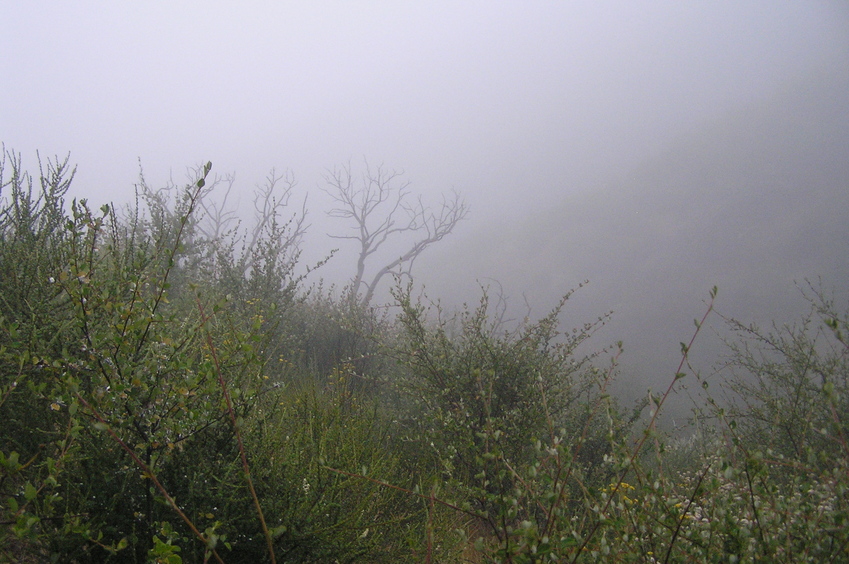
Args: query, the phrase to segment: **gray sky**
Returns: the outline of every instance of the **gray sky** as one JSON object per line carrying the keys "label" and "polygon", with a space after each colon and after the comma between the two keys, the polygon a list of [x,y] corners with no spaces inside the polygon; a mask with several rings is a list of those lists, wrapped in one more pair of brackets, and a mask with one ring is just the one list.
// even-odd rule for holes
{"label": "gray sky", "polygon": [[[687,197],[676,203],[654,188],[667,184],[675,195],[693,185],[682,172],[676,184],[658,172],[676,169],[679,156],[698,175],[700,146],[729,148],[728,135],[738,140],[740,151],[710,153],[719,161],[803,129],[829,156],[802,163],[838,194],[849,192],[838,164],[849,159],[846,137],[831,141],[827,119],[808,132],[805,121],[793,125],[776,99],[849,74],[849,4],[836,0],[777,1],[455,2],[49,2],[0,0],[5,26],[0,38],[0,139],[34,168],[36,149],[46,156],[70,154],[80,168],[73,193],[94,201],[129,202],[141,160],[151,185],[184,180],[186,168],[211,159],[218,173],[236,172],[239,189],[247,195],[272,167],[294,171],[301,195],[309,193],[312,220],[311,243],[320,253],[340,243],[326,237],[319,184],[325,168],[363,159],[404,170],[414,189],[432,200],[453,186],[467,196],[473,214],[425,265],[440,293],[456,290],[460,300],[476,293],[474,278],[504,279],[511,295],[528,294],[539,313],[561,293],[587,276],[602,281],[588,311],[624,308],[625,325],[644,337],[646,319],[657,320],[664,296],[651,293],[660,285],[646,273],[665,271],[664,256],[676,256],[678,292],[697,306],[682,315],[686,331],[714,277],[729,281],[733,303],[749,304],[766,277],[798,264],[786,253],[751,271],[749,254],[712,262],[708,270],[686,269],[693,253],[669,253],[656,242],[676,231],[687,233]],[[803,258],[817,254],[777,229],[786,223],[811,242],[834,232],[829,226],[849,224],[849,202],[844,199],[802,217],[792,197],[770,198],[778,207],[770,217],[741,214],[737,224],[722,225],[773,166],[754,154],[733,166],[745,170],[737,200],[716,187],[718,199],[732,207],[698,233],[754,230],[760,239],[779,241]],[[588,226],[563,253],[577,260],[530,259],[562,235],[548,213],[558,210],[585,210],[562,220]],[[765,127],[762,139],[729,132],[743,117],[776,106],[747,127]],[[839,87],[829,103],[841,118],[849,111],[849,99]],[[554,228],[539,237],[518,235],[533,231],[539,217]],[[619,203],[608,218],[586,224],[588,217],[604,216],[606,197]],[[493,231],[502,234],[503,255],[492,256]],[[824,264],[847,264],[844,253],[820,256]],[[512,257],[527,259],[530,272],[517,276]],[[634,211],[641,201],[661,201],[638,218]],[[615,253],[624,240],[631,245],[627,259]],[[686,335],[662,335],[675,348]],[[773,146],[770,154],[779,165],[785,155]]]}
{"label": "gray sky", "polygon": [[273,166],[293,169],[305,190],[313,190],[323,168],[362,157],[404,170],[420,191],[440,191],[453,186],[469,195],[477,220],[534,208],[613,168],[628,168],[664,146],[671,137],[742,102],[757,99],[811,69],[849,64],[849,10],[843,2],[722,2],[145,2],[3,2],[5,29],[1,39],[0,138],[29,159],[37,148],[44,154],[70,154],[81,167],[77,189],[93,198],[129,198],[140,158],[150,179],[165,179],[171,169],[180,180],[186,167],[211,158],[219,172],[234,171],[247,191]]}

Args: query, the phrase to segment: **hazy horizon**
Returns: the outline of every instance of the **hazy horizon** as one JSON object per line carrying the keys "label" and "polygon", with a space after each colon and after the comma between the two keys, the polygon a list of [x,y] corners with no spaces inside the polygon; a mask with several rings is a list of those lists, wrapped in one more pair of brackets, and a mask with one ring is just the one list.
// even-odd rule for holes
{"label": "hazy horizon", "polygon": [[[526,295],[536,316],[555,304],[555,298],[587,277],[592,281],[566,327],[613,308],[619,317],[605,338],[626,337],[638,351],[624,360],[642,387],[658,385],[652,374],[668,367],[684,326],[690,327],[711,284],[720,284],[720,299],[743,315],[794,316],[800,309],[788,301],[799,275],[841,278],[847,270],[844,247],[849,215],[847,176],[849,96],[842,87],[849,78],[849,6],[839,2],[616,2],[395,3],[196,3],[131,5],[93,3],[3,2],[7,30],[0,39],[0,71],[6,79],[0,94],[0,142],[22,155],[26,169],[37,170],[35,154],[66,156],[79,167],[70,196],[122,205],[131,202],[140,164],[152,188],[185,181],[187,169],[211,159],[216,174],[234,173],[244,214],[252,191],[272,169],[292,171],[298,181],[294,200],[308,199],[310,229],[305,245],[304,264],[312,263],[337,246],[341,252],[320,274],[340,283],[354,273],[352,249],[326,235],[340,228],[328,219],[322,177],[334,165],[372,163],[403,171],[413,191],[432,204],[453,188],[464,195],[472,212],[453,234],[425,253],[413,274],[453,307],[472,298],[480,281],[497,280],[520,310]],[[844,281],[825,281],[844,292]]]}

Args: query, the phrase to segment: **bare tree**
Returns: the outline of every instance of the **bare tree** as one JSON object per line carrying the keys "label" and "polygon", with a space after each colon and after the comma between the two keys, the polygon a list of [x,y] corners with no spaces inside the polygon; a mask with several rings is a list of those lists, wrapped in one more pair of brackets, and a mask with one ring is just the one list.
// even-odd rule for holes
{"label": "bare tree", "polygon": [[[235,181],[235,175],[229,174],[223,177],[216,177],[213,182],[208,184],[200,200],[200,206],[204,213],[204,220],[198,229],[207,241],[220,244],[238,237],[242,242],[240,263],[244,273],[248,273],[256,267],[257,248],[261,241],[268,248],[276,249],[283,261],[294,262],[297,258],[302,240],[308,226],[305,222],[307,214],[306,197],[300,207],[287,218],[283,215],[289,205],[296,183],[293,173],[287,171],[280,175],[273,168],[267,176],[263,185],[257,185],[253,194],[254,217],[252,226],[239,237],[241,223],[235,210],[228,206],[228,200]],[[220,202],[207,197],[220,184],[227,184]]]}
{"label": "bare tree", "polygon": [[[425,207],[421,197],[412,195],[409,189],[410,182],[402,179],[403,173],[378,167],[374,170],[366,163],[366,169],[359,181],[355,180],[350,165],[334,168],[325,175],[327,186],[323,189],[334,201],[335,207],[328,212],[328,216],[342,219],[351,223],[352,235],[330,235],[335,238],[355,240],[359,246],[356,272],[350,288],[351,296],[357,299],[362,293],[361,304],[369,304],[380,281],[391,272],[409,275],[414,262],[426,248],[450,234],[458,223],[468,215],[469,207],[456,190],[448,198],[443,194],[440,207],[436,210]],[[408,246],[395,258],[376,268],[368,281],[366,277],[367,263],[382,246],[389,241],[406,241]],[[412,240],[405,235],[413,235]]]}
{"label": "bare tree", "polygon": [[294,189],[297,184],[293,173],[288,170],[279,176],[273,168],[266,178],[265,184],[256,188],[254,195],[255,224],[247,248],[253,251],[264,234],[273,238],[273,242],[276,247],[286,254],[288,259],[294,260],[299,252],[301,243],[308,227],[305,223],[307,212],[305,197],[300,207],[286,220],[283,213],[288,207]]}
{"label": "bare tree", "polygon": [[[228,203],[235,180],[235,173],[228,173],[223,176],[216,175],[204,188],[198,203],[203,213],[203,220],[197,229],[208,241],[219,241],[225,238],[238,223],[238,214],[236,210],[229,207]],[[218,191],[221,184],[226,184],[220,203],[209,197],[211,192]]]}

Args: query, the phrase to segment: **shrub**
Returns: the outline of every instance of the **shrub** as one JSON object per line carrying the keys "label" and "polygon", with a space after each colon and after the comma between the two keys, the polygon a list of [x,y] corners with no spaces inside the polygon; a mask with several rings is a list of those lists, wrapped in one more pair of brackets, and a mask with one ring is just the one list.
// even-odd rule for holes
{"label": "shrub", "polygon": [[[601,353],[581,354],[581,347],[607,317],[563,333],[558,321],[571,292],[545,318],[508,329],[485,291],[478,305],[451,315],[412,296],[412,286],[396,288],[398,316],[320,286],[304,292],[294,271],[302,223],[278,223],[272,176],[263,201],[273,203],[255,237],[239,252],[238,237],[207,239],[196,215],[211,163],[199,169],[197,180],[175,195],[142,187],[143,207],[118,218],[109,205],[93,211],[85,201],[63,202],[74,171],[63,161],[47,161],[36,180],[22,171],[20,157],[4,150],[0,166],[0,523],[0,559],[7,561],[139,562],[276,561],[326,562],[467,561],[514,562],[838,562],[849,556],[849,440],[845,414],[849,409],[849,315],[818,287],[808,285],[811,313],[796,325],[761,329],[728,319],[735,336],[725,368],[724,404],[711,398],[699,409],[692,437],[671,439],[655,427],[659,412],[678,382],[695,379],[711,391],[689,362],[689,350],[712,309],[716,290],[664,394],[651,396],[626,419],[607,389],[616,371],[621,344],[606,367]],[[632,425],[647,404],[652,418],[640,434],[631,435]]]}
{"label": "shrub", "polygon": [[[50,263],[51,271],[34,270],[54,292],[53,302],[61,306],[53,312],[54,338],[36,342],[17,329],[27,324],[42,325],[42,319],[7,312],[3,324],[4,357],[2,414],[4,418],[3,485],[11,529],[4,529],[4,535],[23,540],[35,554],[51,553],[79,561],[101,560],[107,554],[123,551],[144,558],[157,531],[174,518],[176,505],[150,484],[159,475],[173,478],[167,487],[177,491],[200,467],[169,468],[179,453],[209,443],[212,437],[227,441],[233,436],[222,409],[219,376],[225,371],[239,410],[245,412],[261,382],[251,334],[220,316],[207,319],[201,309],[218,307],[194,295],[169,294],[169,275],[179,260],[181,233],[188,217],[156,240],[136,224],[124,228],[105,205],[97,215],[82,201],[72,203],[70,216],[60,223],[63,263]],[[6,225],[4,240],[24,231],[28,216],[17,216]],[[59,199],[44,198],[51,210],[31,207],[36,217],[63,213]],[[4,247],[4,258],[17,254],[38,257],[42,250],[36,246],[15,251]],[[177,519],[173,528],[179,534],[185,525]],[[187,190],[196,194],[203,180]],[[21,199],[13,193],[13,207]],[[47,225],[56,230],[56,220]]]}
{"label": "shrub", "polygon": [[849,430],[842,416],[849,411],[849,349],[846,339],[849,313],[838,311],[833,299],[829,299],[820,287],[810,286],[806,296],[811,306],[810,312],[796,325],[775,326],[769,331],[731,319],[727,321],[738,338],[730,344],[730,357],[726,364],[729,374],[726,387],[733,402],[726,416],[737,423],[736,433],[745,444],[755,445],[770,456],[804,464],[821,471],[830,468],[835,460],[848,456],[847,441]]}
{"label": "shrub", "polygon": [[[590,365],[595,354],[578,356],[577,349],[607,317],[565,334],[558,331],[558,317],[572,293],[567,294],[550,314],[539,321],[508,331],[489,316],[489,299],[485,292],[476,310],[465,309],[455,317],[446,318],[438,306],[433,306],[437,318],[429,319],[421,301],[412,302],[409,287],[395,292],[402,311],[399,316],[400,332],[394,354],[402,367],[395,383],[404,402],[398,417],[404,425],[404,436],[421,452],[430,452],[434,462],[454,491],[446,493],[455,505],[461,506],[501,543],[506,543],[519,523],[539,517],[541,508],[517,491],[529,485],[519,474],[539,463],[542,436],[575,460],[575,470],[588,482],[604,480],[603,460],[609,451],[611,433],[621,422],[605,391],[605,376]],[[598,401],[607,402],[608,411],[598,409]]]}
{"label": "shrub", "polygon": [[[253,454],[253,470],[270,524],[275,533],[275,552],[286,561],[309,562],[395,562],[407,560],[422,541],[419,532],[427,518],[422,504],[397,490],[381,486],[376,482],[386,482],[409,488],[417,481],[402,464],[391,448],[388,422],[374,402],[350,393],[347,380],[354,377],[349,366],[340,368],[331,374],[325,387],[307,380],[284,386],[264,396],[258,407],[246,422],[249,433],[249,449]],[[234,555],[240,555],[238,544],[234,544]]]}

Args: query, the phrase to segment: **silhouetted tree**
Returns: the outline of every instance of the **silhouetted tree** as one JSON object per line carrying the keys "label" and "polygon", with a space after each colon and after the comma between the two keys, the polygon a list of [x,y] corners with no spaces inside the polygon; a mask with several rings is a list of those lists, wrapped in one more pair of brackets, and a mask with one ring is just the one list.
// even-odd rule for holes
{"label": "silhouetted tree", "polygon": [[[469,208],[458,192],[454,191],[450,197],[443,195],[439,210],[433,210],[425,206],[420,196],[416,197],[409,190],[410,183],[401,179],[403,173],[378,167],[374,170],[366,163],[365,171],[358,182],[353,175],[350,164],[330,170],[324,177],[327,184],[325,191],[334,201],[335,207],[328,212],[329,216],[351,222],[352,235],[330,235],[335,238],[355,240],[359,246],[356,272],[351,284],[350,293],[354,299],[360,298],[363,305],[369,304],[380,281],[389,273],[409,274],[416,259],[428,247],[451,233],[458,223],[468,215]],[[398,241],[411,234],[416,236],[397,257],[374,269],[367,281],[367,264],[373,255],[389,240]]]}

